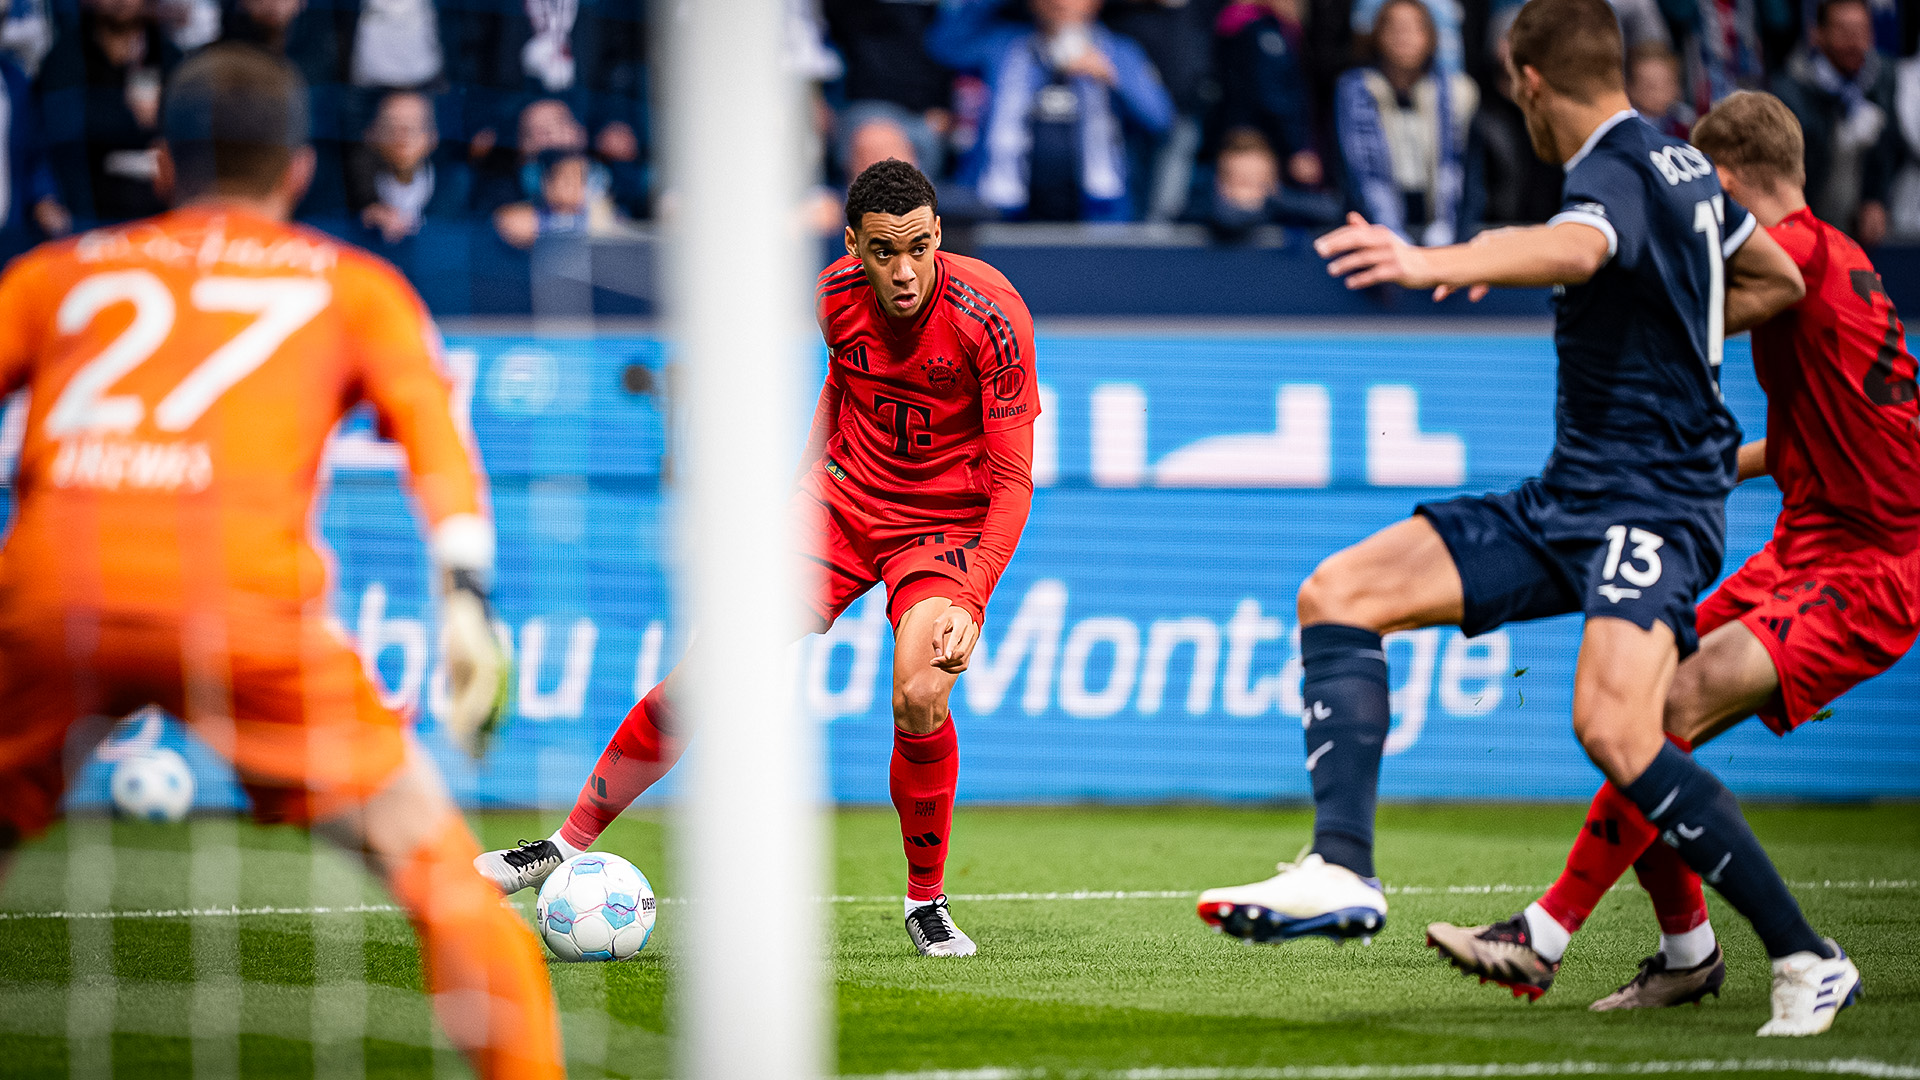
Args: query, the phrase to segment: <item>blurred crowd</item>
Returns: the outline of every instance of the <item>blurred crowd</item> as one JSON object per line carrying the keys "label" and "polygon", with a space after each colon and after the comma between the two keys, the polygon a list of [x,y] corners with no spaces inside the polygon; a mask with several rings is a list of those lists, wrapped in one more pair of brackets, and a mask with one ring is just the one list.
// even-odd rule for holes
{"label": "blurred crowd", "polygon": [[[1269,235],[1273,226],[1318,229],[1357,209],[1421,244],[1449,243],[1488,225],[1544,221],[1559,205],[1560,172],[1534,159],[1522,115],[1509,98],[1503,50],[1519,0],[788,0],[790,62],[811,84],[818,227],[834,234],[845,184],[867,164],[892,156],[912,161],[936,178],[950,223],[1180,221],[1205,224],[1222,243]],[[299,216],[377,248],[402,244],[436,221],[488,225],[502,244],[529,249],[544,235],[613,235],[672,206],[655,177],[645,0],[0,0],[0,125],[8,149],[0,173],[0,260],[50,236],[157,211],[154,146],[165,79],[184,54],[215,40],[247,40],[286,55],[308,78],[319,173]],[[1613,0],[1625,32],[1630,98],[1651,121],[1681,136],[1700,113],[1737,88],[1768,88],[1787,101],[1806,129],[1809,197],[1817,213],[1869,244],[1920,236],[1920,0]]]}
{"label": "blurred crowd", "polygon": [[[1198,221],[1227,243],[1258,234],[1262,226],[1324,227],[1354,209],[1422,244],[1444,244],[1491,225],[1545,221],[1559,206],[1560,172],[1536,160],[1505,74],[1506,37],[1519,0],[820,0],[806,15],[819,40],[795,51],[816,64],[823,166],[830,189],[881,156],[910,158],[941,179],[944,210],[983,221]],[[1769,89],[1786,100],[1807,131],[1809,196],[1817,212],[1867,242],[1920,239],[1920,8],[1918,0],[1612,0],[1623,29],[1631,100],[1650,121],[1681,137],[1712,103],[1738,89]]]}
{"label": "blurred crowd", "polygon": [[525,248],[547,234],[607,232],[649,213],[650,165],[644,5],[637,0],[0,0],[1,134],[8,148],[0,180],[0,260],[44,238],[156,212],[156,140],[164,82],[185,54],[214,41],[248,41],[285,56],[306,76],[318,168],[299,217],[375,246],[400,244],[433,221],[490,221],[504,243]]}

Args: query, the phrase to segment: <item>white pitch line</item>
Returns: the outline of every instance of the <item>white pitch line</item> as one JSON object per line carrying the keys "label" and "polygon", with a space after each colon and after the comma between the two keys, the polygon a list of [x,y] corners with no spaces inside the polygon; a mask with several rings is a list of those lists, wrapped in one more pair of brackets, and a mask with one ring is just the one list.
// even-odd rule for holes
{"label": "white pitch line", "polygon": [[841,1080],[1402,1080],[1584,1076],[1638,1076],[1719,1073],[1792,1073],[1866,1077],[1875,1080],[1920,1080],[1920,1067],[1858,1058],[1821,1060],[1789,1059],[1694,1059],[1615,1062],[1579,1061],[1471,1064],[1465,1063],[1259,1067],[1157,1067],[1107,1071],[994,1068],[884,1073]]}
{"label": "white pitch line", "polygon": [[[0,911],[0,920],[119,919],[149,919],[404,913],[402,909],[389,903],[335,906],[277,906],[147,909],[124,911]],[[1190,899],[1198,895],[1199,889],[1178,890],[1092,890],[951,894],[949,899],[961,902],[1060,902],[1161,900]],[[1388,886],[1385,891],[1392,895],[1474,895],[1545,892],[1547,885],[1498,883],[1494,884],[1436,886]],[[1920,887],[1920,881],[1906,879],[1827,880],[1787,882],[1795,890],[1831,890],[1848,891],[1911,890]],[[836,895],[824,898],[825,902],[842,905],[897,904],[901,898],[896,894],[875,896]],[[682,898],[660,897],[659,904],[686,903]],[[1613,886],[1615,890],[1635,890],[1638,886],[1624,883]]]}

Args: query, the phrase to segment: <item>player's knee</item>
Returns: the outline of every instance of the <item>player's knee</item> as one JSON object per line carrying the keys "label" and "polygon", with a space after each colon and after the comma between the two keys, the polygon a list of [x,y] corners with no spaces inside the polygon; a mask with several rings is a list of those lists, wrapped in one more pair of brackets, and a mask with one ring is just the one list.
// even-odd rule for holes
{"label": "player's knee", "polygon": [[1296,605],[1301,626],[1328,623],[1368,627],[1364,588],[1361,578],[1349,570],[1341,552],[1322,561],[1301,585],[1297,595]]}
{"label": "player's knee", "polygon": [[931,671],[900,680],[895,687],[893,698],[894,719],[896,726],[913,734],[927,734],[936,730],[947,720],[948,710],[947,694],[950,683],[938,671]]}

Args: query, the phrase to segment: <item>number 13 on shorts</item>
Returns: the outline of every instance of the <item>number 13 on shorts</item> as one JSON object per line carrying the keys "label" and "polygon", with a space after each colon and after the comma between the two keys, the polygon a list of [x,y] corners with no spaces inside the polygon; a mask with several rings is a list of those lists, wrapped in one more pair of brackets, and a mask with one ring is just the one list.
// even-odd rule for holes
{"label": "number 13 on shorts", "polygon": [[[1665,542],[1661,536],[1644,529],[1615,524],[1606,529],[1607,550],[1601,574],[1602,582],[1597,591],[1614,603],[1627,598],[1639,598],[1641,590],[1657,584],[1662,574],[1662,563],[1658,552]],[[1616,579],[1625,582],[1625,586],[1615,584]],[[1633,545],[1631,551],[1626,551],[1629,543]]]}

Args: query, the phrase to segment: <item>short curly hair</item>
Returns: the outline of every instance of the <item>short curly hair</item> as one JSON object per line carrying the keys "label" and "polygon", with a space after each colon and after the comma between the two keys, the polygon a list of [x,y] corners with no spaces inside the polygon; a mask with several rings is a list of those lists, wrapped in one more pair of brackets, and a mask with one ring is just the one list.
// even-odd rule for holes
{"label": "short curly hair", "polygon": [[865,214],[874,213],[903,216],[923,206],[929,207],[938,214],[937,197],[933,185],[914,165],[891,157],[869,166],[851,184],[846,202],[846,217],[849,226],[857,229]]}

